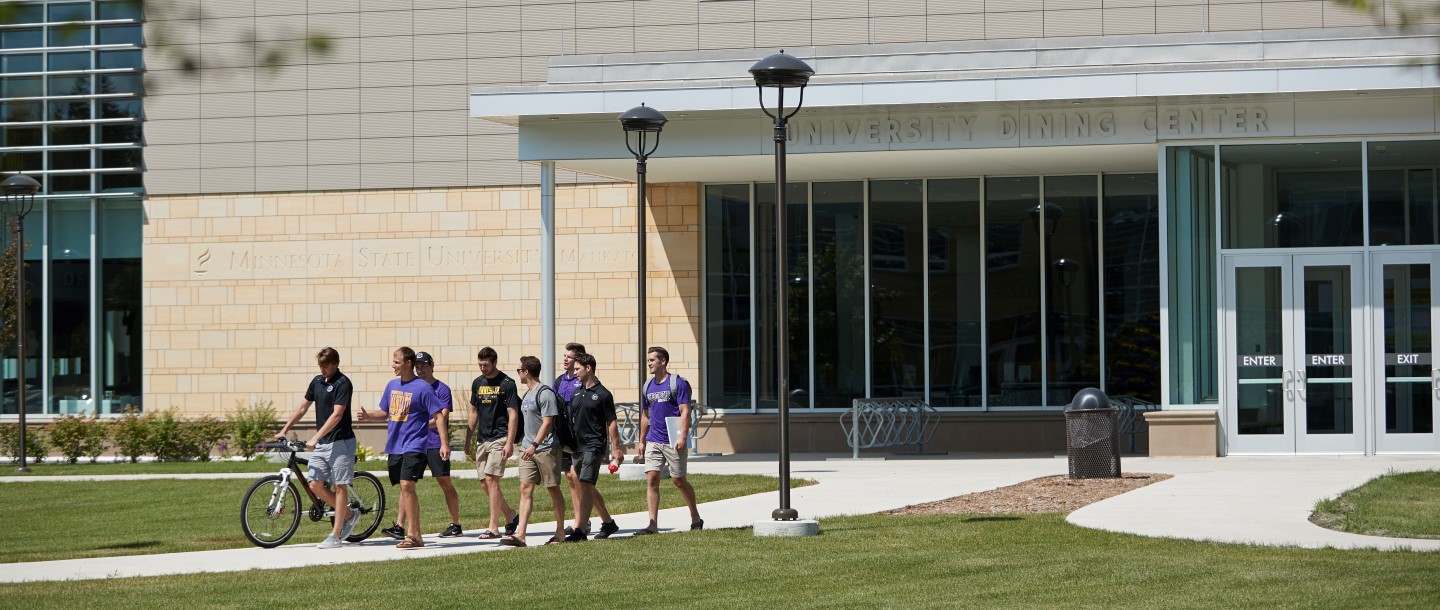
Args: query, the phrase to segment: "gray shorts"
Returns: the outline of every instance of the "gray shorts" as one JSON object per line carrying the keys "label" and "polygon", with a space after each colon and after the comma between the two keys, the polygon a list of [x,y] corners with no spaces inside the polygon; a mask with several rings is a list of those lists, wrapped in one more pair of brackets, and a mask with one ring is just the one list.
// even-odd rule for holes
{"label": "gray shorts", "polygon": [[349,484],[353,481],[356,457],[356,438],[342,439],[329,444],[317,444],[315,450],[309,459],[309,466],[308,479],[331,483],[335,485]]}
{"label": "gray shorts", "polygon": [[648,442],[645,447],[645,471],[668,472],[672,479],[685,478],[687,471],[687,456],[688,450],[678,450],[672,445],[668,443]]}

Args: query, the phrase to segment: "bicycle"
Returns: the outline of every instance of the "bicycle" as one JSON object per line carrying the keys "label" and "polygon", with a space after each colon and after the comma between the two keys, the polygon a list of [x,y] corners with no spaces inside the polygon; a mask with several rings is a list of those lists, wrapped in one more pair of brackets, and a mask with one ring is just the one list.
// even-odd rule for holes
{"label": "bicycle", "polygon": [[[328,518],[334,519],[335,510],[320,500],[311,490],[300,466],[308,465],[309,460],[297,456],[304,448],[304,443],[293,441],[267,443],[261,446],[267,450],[288,450],[290,454],[286,465],[278,473],[262,477],[251,486],[244,496],[241,506],[241,526],[247,538],[261,548],[274,548],[287,542],[298,530],[301,513],[300,497],[295,488],[295,482],[310,500],[310,506],[307,512],[311,521],[318,522]],[[346,541],[359,542],[368,538],[380,526],[385,510],[385,495],[379,479],[371,473],[356,471],[350,487],[350,509],[360,511],[361,519]]]}

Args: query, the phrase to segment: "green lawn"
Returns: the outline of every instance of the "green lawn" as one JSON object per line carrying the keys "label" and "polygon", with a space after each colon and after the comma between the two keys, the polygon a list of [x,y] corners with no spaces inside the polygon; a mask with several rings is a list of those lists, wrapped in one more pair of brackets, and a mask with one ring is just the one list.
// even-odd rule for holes
{"label": "green lawn", "polygon": [[[179,607],[455,607],[473,598],[490,607],[630,607],[661,589],[671,596],[665,607],[742,608],[1037,608],[1433,608],[1440,597],[1440,554],[1256,547],[1146,538],[1082,529],[1065,523],[1059,514],[1033,516],[866,516],[823,520],[821,536],[802,539],[756,539],[748,529],[706,531],[393,562],[384,565],[352,564],[275,571],[0,586],[0,597],[11,607],[152,607],[158,603]],[[544,576],[564,573],[564,566],[586,566],[582,585]],[[319,582],[342,583],[343,602],[335,602],[336,587],[315,586]],[[497,577],[515,586],[495,586]]]}
{"label": "green lawn", "polygon": [[1317,523],[1342,531],[1379,536],[1415,538],[1440,538],[1440,471],[1426,471],[1386,474],[1344,493],[1338,498],[1317,503],[1314,519]]}
{"label": "green lawn", "polygon": [[[175,474],[250,473],[275,472],[283,465],[263,460],[244,462],[223,461],[201,462],[145,462],[133,464],[127,463],[87,463],[83,461],[76,464],[59,463],[55,461],[39,464],[30,464],[31,473],[19,473],[14,471],[15,464],[0,464],[0,476],[110,475],[139,474]],[[358,469],[384,473],[388,467],[385,460],[359,461]],[[454,462],[456,468],[474,468],[472,463]]]}
{"label": "green lawn", "polygon": [[[239,506],[253,479],[227,479],[223,480],[153,480],[90,482],[31,482],[0,484],[0,506],[9,517],[8,527],[0,528],[0,563],[238,548],[251,546],[239,527]],[[776,490],[776,478],[753,475],[691,475],[700,503]],[[612,476],[602,476],[599,486],[611,510],[618,514],[645,511],[644,481],[621,481]],[[462,527],[476,532],[488,524],[488,507],[478,480],[455,480],[460,496]],[[450,523],[440,487],[429,479],[419,483],[423,529],[428,533],[440,532]],[[329,532],[328,522],[311,522],[307,516],[290,544],[317,543]],[[680,495],[666,482],[661,487],[662,507],[683,506]],[[382,528],[392,522],[399,488],[386,486],[387,510]],[[519,500],[517,478],[503,478],[507,498],[514,506]],[[551,517],[548,499],[538,502],[534,521],[542,522]],[[387,483],[384,473],[376,473]]]}

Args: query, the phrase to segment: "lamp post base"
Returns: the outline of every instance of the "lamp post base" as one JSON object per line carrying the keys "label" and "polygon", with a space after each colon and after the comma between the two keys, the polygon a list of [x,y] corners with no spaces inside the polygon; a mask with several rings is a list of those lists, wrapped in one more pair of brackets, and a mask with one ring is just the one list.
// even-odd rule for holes
{"label": "lamp post base", "polygon": [[28,467],[21,466],[23,467],[18,467],[14,470],[19,473],[28,473],[32,470]]}
{"label": "lamp post base", "polygon": [[819,524],[817,520],[803,519],[805,520],[789,520],[785,521],[769,520],[754,522],[753,531],[756,537],[801,537],[819,535]]}

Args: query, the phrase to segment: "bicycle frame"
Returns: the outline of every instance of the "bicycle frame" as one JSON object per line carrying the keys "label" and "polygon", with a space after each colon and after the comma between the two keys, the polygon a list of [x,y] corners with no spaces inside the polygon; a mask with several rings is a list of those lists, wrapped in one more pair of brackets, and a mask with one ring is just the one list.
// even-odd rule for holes
{"label": "bicycle frame", "polygon": [[274,508],[280,500],[280,495],[285,486],[289,485],[292,479],[298,481],[299,485],[311,502],[308,512],[310,520],[318,522],[327,517],[333,517],[335,513],[335,507],[327,505],[311,490],[300,466],[308,466],[310,460],[298,457],[298,449],[293,446],[289,446],[290,455],[287,461],[287,465],[279,470],[282,485],[277,487],[273,492],[268,506]]}

